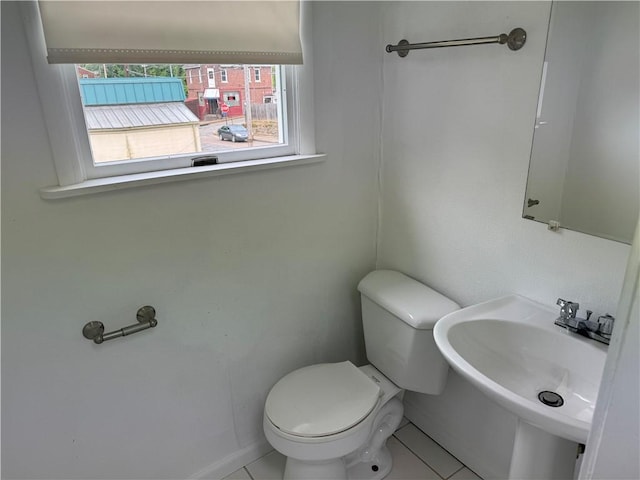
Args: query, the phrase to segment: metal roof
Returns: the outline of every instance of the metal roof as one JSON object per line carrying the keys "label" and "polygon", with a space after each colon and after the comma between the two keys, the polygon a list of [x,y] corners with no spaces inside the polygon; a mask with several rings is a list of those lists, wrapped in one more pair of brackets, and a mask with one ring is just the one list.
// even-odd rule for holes
{"label": "metal roof", "polygon": [[129,104],[152,103],[184,101],[185,95],[182,80],[178,78],[154,78],[148,77],[142,78],[129,77],[125,78],[84,78],[79,80],[84,106],[95,105],[106,105]]}
{"label": "metal roof", "polygon": [[164,103],[120,105],[88,106],[84,108],[87,127],[90,130],[123,129],[184,124],[199,124],[199,120],[182,102],[167,102]]}

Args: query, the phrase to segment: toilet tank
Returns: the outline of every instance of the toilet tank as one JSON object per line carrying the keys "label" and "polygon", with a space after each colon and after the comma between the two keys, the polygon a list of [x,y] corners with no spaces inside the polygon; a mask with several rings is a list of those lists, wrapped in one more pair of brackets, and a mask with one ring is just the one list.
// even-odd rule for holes
{"label": "toilet tank", "polygon": [[427,394],[440,394],[445,386],[449,367],[434,341],[433,330],[436,321],[445,315],[460,308],[456,303],[425,285],[401,273],[388,270],[378,270],[370,273],[359,283],[358,288],[361,294],[362,315],[367,357],[370,363],[401,388]]}

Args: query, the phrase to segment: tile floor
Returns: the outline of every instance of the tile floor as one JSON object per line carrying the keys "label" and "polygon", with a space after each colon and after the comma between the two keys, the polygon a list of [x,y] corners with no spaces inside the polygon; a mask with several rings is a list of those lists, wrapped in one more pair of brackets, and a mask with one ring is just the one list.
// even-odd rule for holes
{"label": "tile floor", "polygon": [[[387,442],[393,457],[393,468],[385,480],[443,480],[482,480],[448,452],[411,423],[405,422]],[[223,480],[271,480],[282,479],[285,457],[274,450],[263,457],[245,466]]]}

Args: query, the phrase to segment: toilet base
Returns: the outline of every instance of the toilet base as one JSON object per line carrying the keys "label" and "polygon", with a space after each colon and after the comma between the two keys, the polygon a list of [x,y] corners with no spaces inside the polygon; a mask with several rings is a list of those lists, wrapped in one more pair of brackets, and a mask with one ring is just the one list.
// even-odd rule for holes
{"label": "toilet base", "polygon": [[381,480],[388,475],[392,467],[392,457],[390,451],[384,444],[378,451],[375,457],[368,461],[360,461],[353,464],[347,469],[344,458],[336,459],[324,462],[315,462],[301,461],[288,457],[286,462],[283,480]]}
{"label": "toilet base", "polygon": [[347,469],[347,480],[380,480],[387,476],[391,470],[392,466],[392,458],[389,449],[384,445],[378,452],[376,458],[369,461],[358,462]]}
{"label": "toilet base", "polygon": [[384,478],[390,471],[392,467],[392,456],[386,444],[387,439],[393,434],[400,424],[403,413],[403,404],[397,397],[392,399],[383,406],[377,415],[374,428],[365,445],[345,458],[347,465],[348,479],[377,480]]}

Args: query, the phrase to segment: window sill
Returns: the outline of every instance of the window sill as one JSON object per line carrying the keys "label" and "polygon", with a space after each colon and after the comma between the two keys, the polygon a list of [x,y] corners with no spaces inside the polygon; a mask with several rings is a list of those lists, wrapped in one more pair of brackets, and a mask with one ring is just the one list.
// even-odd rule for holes
{"label": "window sill", "polygon": [[45,187],[40,189],[41,198],[51,200],[137,187],[224,175],[241,173],[321,162],[326,159],[326,154],[315,154],[313,155],[298,155],[247,161],[227,163],[210,166],[182,168],[137,174],[101,178],[88,180],[75,184],[65,186]]}

